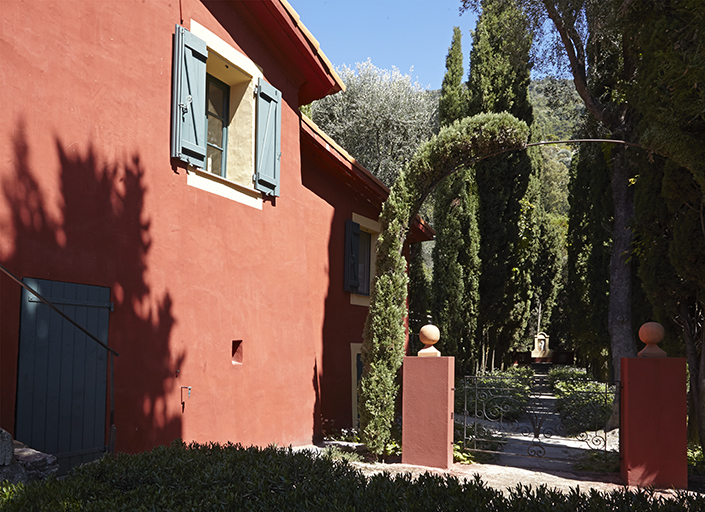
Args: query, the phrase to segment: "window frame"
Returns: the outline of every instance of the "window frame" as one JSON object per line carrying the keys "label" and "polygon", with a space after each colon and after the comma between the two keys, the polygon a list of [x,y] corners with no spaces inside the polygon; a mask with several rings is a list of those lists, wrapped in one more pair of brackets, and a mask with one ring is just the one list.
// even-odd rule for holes
{"label": "window frame", "polygon": [[[248,57],[192,19],[190,31],[177,24],[175,29],[172,110],[172,138],[171,157],[190,165],[186,184],[261,209],[264,196],[278,197],[280,189],[281,132],[281,111],[283,104],[281,92],[264,80],[262,69],[255,65]],[[220,172],[207,172],[207,94],[206,73],[230,87],[227,124],[228,130],[224,141],[224,149]],[[194,133],[195,156],[183,151],[183,138],[180,131],[184,124],[183,108],[191,104],[198,105],[201,122],[186,125],[186,135]],[[266,133],[260,133],[260,112],[266,114],[268,121]],[[192,94],[181,89],[190,89],[193,82],[198,90]],[[190,75],[194,69],[198,69],[198,75]],[[194,109],[190,117],[196,117]]]}
{"label": "window frame", "polygon": [[[221,121],[223,126],[221,136],[222,148],[208,141],[208,136],[206,136],[206,171],[227,179],[227,151],[229,120],[230,86],[207,72],[206,77],[206,106],[205,110],[206,116],[206,135],[209,131],[208,125],[211,117]],[[229,117],[220,117],[215,113],[210,112],[208,105],[210,104],[210,84],[223,91],[223,104],[221,105],[222,111]],[[221,167],[217,173],[210,169],[211,165],[208,155],[208,148],[215,148],[221,152]]]}
{"label": "window frame", "polygon": [[[378,222],[353,212],[352,219],[346,219],[345,230],[344,275],[343,290],[350,293],[350,303],[353,305],[370,306],[370,296],[372,289],[376,267],[376,242],[381,230],[381,224]],[[360,255],[360,233],[368,234],[370,239],[369,248],[366,255]],[[359,270],[360,259],[366,258],[367,276],[361,276]],[[365,279],[365,286],[361,288],[360,279]]]}

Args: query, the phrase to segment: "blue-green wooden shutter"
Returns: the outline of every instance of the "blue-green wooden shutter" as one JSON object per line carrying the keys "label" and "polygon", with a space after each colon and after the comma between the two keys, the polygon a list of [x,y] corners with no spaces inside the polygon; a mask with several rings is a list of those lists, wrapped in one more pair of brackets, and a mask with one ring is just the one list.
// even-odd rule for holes
{"label": "blue-green wooden shutter", "polygon": [[279,196],[281,144],[281,92],[260,78],[257,87],[256,153],[255,188],[266,195]]}
{"label": "blue-green wooden shutter", "polygon": [[207,50],[206,43],[195,36],[181,26],[176,25],[174,37],[174,47],[172,79],[173,84],[172,101],[171,156],[199,168],[204,168],[206,153],[206,68]]}
{"label": "blue-green wooden shutter", "polygon": [[344,291],[357,293],[359,285],[359,268],[358,264],[360,256],[359,252],[360,238],[360,225],[349,219],[345,222],[345,250],[344,273]]}

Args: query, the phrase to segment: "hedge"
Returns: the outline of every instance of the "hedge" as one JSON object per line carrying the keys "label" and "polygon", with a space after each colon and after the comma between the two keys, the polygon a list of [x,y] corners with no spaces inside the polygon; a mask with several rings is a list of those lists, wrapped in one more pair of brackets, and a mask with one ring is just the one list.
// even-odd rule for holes
{"label": "hedge", "polygon": [[26,485],[0,484],[0,509],[4,511],[207,511],[220,510],[243,511],[401,511],[459,510],[497,512],[550,511],[554,512],[661,511],[705,510],[705,497],[680,493],[671,499],[654,496],[649,490],[580,493],[576,488],[565,494],[542,486],[534,489],[519,484],[506,495],[484,484],[477,475],[472,481],[462,481],[454,477],[425,474],[415,479],[408,474],[392,476],[386,473],[366,478],[353,465],[307,451],[300,452],[279,448],[244,448],[238,445],[189,444],[178,441],[167,447],[158,447],[150,452],[133,455],[120,454],[78,467],[64,480],[51,479]]}

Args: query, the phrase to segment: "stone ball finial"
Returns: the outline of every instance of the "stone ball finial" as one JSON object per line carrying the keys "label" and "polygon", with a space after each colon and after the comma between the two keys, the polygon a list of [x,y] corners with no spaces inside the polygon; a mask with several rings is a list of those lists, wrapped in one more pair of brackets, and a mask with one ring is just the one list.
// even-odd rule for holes
{"label": "stone ball finial", "polygon": [[441,354],[433,345],[439,341],[440,337],[440,331],[437,326],[431,324],[427,324],[420,329],[419,336],[420,341],[424,344],[424,348],[419,351],[417,355],[420,357],[440,357]]}
{"label": "stone ball finial", "polygon": [[665,329],[659,322],[647,322],[640,327],[638,335],[641,341],[647,345],[638,354],[639,357],[666,357],[666,352],[656,345],[663,340],[665,333]]}

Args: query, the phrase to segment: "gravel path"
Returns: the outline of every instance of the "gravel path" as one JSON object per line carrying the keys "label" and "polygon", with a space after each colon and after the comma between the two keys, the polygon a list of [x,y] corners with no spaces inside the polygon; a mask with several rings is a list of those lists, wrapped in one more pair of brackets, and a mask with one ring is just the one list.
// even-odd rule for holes
{"label": "gravel path", "polygon": [[[608,492],[625,488],[618,473],[605,473],[570,471],[553,471],[546,469],[539,470],[489,464],[472,464],[468,465],[456,463],[448,470],[397,463],[385,464],[351,463],[364,474],[370,476],[374,474],[386,472],[392,475],[406,473],[417,476],[427,472],[440,475],[451,475],[461,479],[474,479],[475,475],[479,475],[483,482],[489,486],[505,492],[509,489],[514,488],[519,484],[535,488],[542,485],[565,492],[577,487],[583,492],[588,492],[592,489],[602,492]],[[690,491],[702,493],[705,489],[705,483],[702,478],[693,478],[689,483]],[[655,494],[667,497],[675,495],[676,491],[670,490],[659,490]]]}

